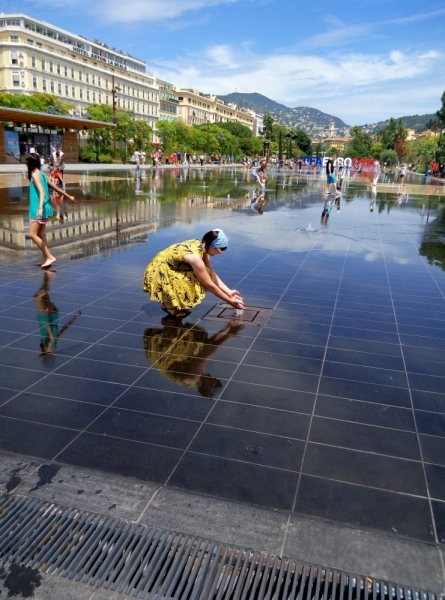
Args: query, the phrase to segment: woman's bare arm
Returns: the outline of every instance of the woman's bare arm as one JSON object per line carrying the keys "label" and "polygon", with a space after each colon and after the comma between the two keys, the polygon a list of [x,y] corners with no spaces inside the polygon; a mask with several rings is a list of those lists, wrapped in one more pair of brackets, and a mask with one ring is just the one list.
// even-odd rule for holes
{"label": "woman's bare arm", "polygon": [[50,187],[62,195],[74,202],[76,202],[75,197],[68,194],[62,189],[55,185],[51,180],[47,178],[48,186]]}
{"label": "woman's bare arm", "polygon": [[184,256],[184,260],[192,266],[194,273],[207,290],[211,292],[219,298],[230,304],[236,308],[242,309],[243,307],[242,299],[237,296],[235,297],[228,294],[213,281],[206,268],[204,261],[199,256],[192,254]]}

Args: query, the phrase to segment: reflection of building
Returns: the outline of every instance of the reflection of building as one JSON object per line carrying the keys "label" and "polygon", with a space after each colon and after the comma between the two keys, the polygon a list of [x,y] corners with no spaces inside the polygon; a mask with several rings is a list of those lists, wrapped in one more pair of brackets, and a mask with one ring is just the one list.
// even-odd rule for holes
{"label": "reflection of building", "polygon": [[0,15],[0,87],[3,91],[25,94],[36,92],[50,93],[75,106],[74,114],[80,116],[93,103],[112,105],[112,77],[115,76],[115,83],[120,89],[118,96],[118,106],[133,111],[138,119],[145,119],[153,128],[159,117],[159,101],[157,85],[154,77],[146,72],[146,62],[110,47],[96,40],[93,42],[82,36],[70,33],[60,28],[21,14]]}
{"label": "reflection of building", "polygon": [[[109,237],[137,235],[157,228],[157,221],[159,210],[159,204],[154,198],[141,201],[135,201],[127,203],[112,203],[89,205],[80,205],[61,206],[60,211],[63,216],[65,210],[69,211],[65,222],[61,223],[56,219],[49,222],[46,228],[46,235],[51,247],[58,247],[88,242],[96,242]],[[16,216],[0,217],[0,246],[15,249],[35,248],[34,244],[27,236],[29,228],[29,219],[27,215],[21,214]],[[54,209],[55,216],[58,211]]]}
{"label": "reflection of building", "polygon": [[160,105],[159,116],[160,120],[165,120],[172,121],[176,119],[178,115],[178,106],[179,100],[173,84],[157,79],[157,83],[159,88],[159,97]]}
{"label": "reflection of building", "polygon": [[178,89],[177,92],[179,101],[178,114],[187,125],[198,125],[207,123],[230,122],[237,122],[247,126],[252,132],[254,127],[254,116],[246,110],[242,109],[235,104],[227,104],[213,95],[209,94],[204,94],[198,91],[190,89]]}

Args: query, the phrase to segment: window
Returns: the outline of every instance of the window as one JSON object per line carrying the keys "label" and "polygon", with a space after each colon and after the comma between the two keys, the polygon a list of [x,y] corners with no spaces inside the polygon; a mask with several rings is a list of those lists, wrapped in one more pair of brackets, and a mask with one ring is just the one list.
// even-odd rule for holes
{"label": "window", "polygon": [[86,82],[89,83],[90,81],[89,74],[87,71],[86,76]]}
{"label": "window", "polygon": [[99,75],[98,77],[98,85],[100,88],[101,84],[101,79]]}
{"label": "window", "polygon": [[18,65],[18,52],[16,51],[11,51],[11,64],[14,65]]}
{"label": "window", "polygon": [[18,72],[14,72],[12,73],[13,85],[15,87],[19,87],[20,85],[19,74]]}
{"label": "window", "polygon": [[55,83],[52,79],[50,82],[50,90],[53,95],[55,92]]}
{"label": "window", "polygon": [[54,71],[54,65],[53,61],[49,61],[49,70],[52,74]]}
{"label": "window", "polygon": [[126,108],[126,102],[124,98],[123,103],[123,107]]}
{"label": "window", "polygon": [[69,94],[69,86],[67,85],[65,85],[65,95],[68,96]]}
{"label": "window", "polygon": [[62,85],[59,81],[58,86],[58,94],[61,95],[62,95]]}
{"label": "window", "polygon": [[87,97],[87,101],[90,101],[90,92],[88,89],[86,93]]}
{"label": "window", "polygon": [[99,92],[98,96],[98,100],[99,104],[102,104],[102,96]]}
{"label": "window", "polygon": [[71,94],[74,99],[76,97],[75,90],[75,86],[72,86],[71,91],[72,93]]}
{"label": "window", "polygon": [[36,59],[35,55],[32,55],[31,58],[31,64],[32,68],[36,68]]}
{"label": "window", "polygon": [[92,76],[92,84],[95,85],[96,83],[96,79],[94,73]]}
{"label": "window", "polygon": [[135,89],[134,86],[132,92],[133,90],[133,96],[135,96]]}
{"label": "window", "polygon": [[10,41],[13,42],[18,42],[19,40],[18,36],[16,35],[11,35],[10,37]]}
{"label": "window", "polygon": [[35,76],[34,75],[32,79],[33,83],[33,89],[36,90],[38,89],[37,84],[37,77]]}
{"label": "window", "polygon": [[79,91],[79,95],[80,99],[83,99],[83,88],[80,88]]}
{"label": "window", "polygon": [[57,63],[56,66],[56,71],[59,76],[61,73],[61,67],[60,63]]}
{"label": "window", "polygon": [[109,97],[110,96],[106,95],[106,104],[109,104]]}
{"label": "window", "polygon": [[75,72],[74,68],[71,68],[71,78],[73,78],[74,80],[75,76]]}
{"label": "window", "polygon": [[47,90],[47,81],[46,79],[42,79],[42,88],[45,93]]}
{"label": "window", "polygon": [[92,92],[93,102],[96,102],[96,94],[94,91],[93,94]]}
{"label": "window", "polygon": [[79,75],[79,81],[82,81],[83,79],[83,75],[81,70],[80,69],[78,73]]}
{"label": "window", "polygon": [[42,59],[41,64],[42,70],[44,71],[46,70],[46,66],[45,59]]}
{"label": "window", "polygon": [[64,66],[64,73],[65,77],[68,77],[68,67],[66,66]]}
{"label": "window", "polygon": [[109,81],[110,80],[106,79],[106,89],[109,89]]}

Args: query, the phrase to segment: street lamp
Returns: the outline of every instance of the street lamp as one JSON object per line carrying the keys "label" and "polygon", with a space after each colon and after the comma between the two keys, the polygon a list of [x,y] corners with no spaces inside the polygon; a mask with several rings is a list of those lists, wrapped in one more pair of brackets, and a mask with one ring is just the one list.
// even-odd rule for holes
{"label": "street lamp", "polygon": [[113,142],[114,156],[114,160],[116,160],[116,106],[117,102],[116,97],[117,92],[121,91],[120,87],[115,85],[115,78],[113,74],[112,77],[112,91],[111,89],[112,97],[113,122],[115,126],[113,129]]}

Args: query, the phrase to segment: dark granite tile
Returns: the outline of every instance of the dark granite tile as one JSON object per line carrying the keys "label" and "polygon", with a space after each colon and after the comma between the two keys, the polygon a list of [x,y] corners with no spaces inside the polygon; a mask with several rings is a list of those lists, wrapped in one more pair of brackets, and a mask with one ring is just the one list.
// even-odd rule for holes
{"label": "dark granite tile", "polygon": [[421,390],[440,393],[444,391],[445,387],[445,377],[438,377],[436,376],[408,373],[408,377],[410,385],[412,389]]}
{"label": "dark granite tile", "polygon": [[390,313],[384,312],[380,312],[372,311],[372,306],[368,307],[368,309],[361,309],[348,307],[346,308],[340,308],[337,306],[335,313],[335,317],[349,319],[354,320],[373,321],[381,323],[388,323],[394,326],[395,322],[394,315]]}
{"label": "dark granite tile", "polygon": [[424,461],[427,463],[439,464],[445,466],[445,438],[436,436],[426,435],[419,435]]}
{"label": "dark granite tile", "polygon": [[100,405],[74,401],[44,396],[25,392],[21,394],[0,408],[0,414],[6,416],[33,422],[79,430],[82,430],[105,409]]}
{"label": "dark granite tile", "polygon": [[24,390],[46,376],[45,372],[41,371],[31,370],[10,366],[0,365],[0,381],[2,386],[6,388],[18,390]]}
{"label": "dark granite tile", "polygon": [[137,387],[164,390],[209,398],[218,397],[225,385],[226,381],[213,376],[207,376],[203,375],[197,379],[185,373],[179,373],[167,370],[160,371],[155,368],[150,368],[137,382]]}
{"label": "dark granite tile", "polygon": [[231,381],[222,393],[220,397],[230,401],[255,405],[295,412],[311,414],[315,399],[315,394],[265,386],[254,384]]}
{"label": "dark granite tile", "polygon": [[331,329],[331,336],[357,339],[363,341],[378,342],[388,344],[399,344],[399,339],[397,334],[386,330],[381,331],[381,330],[360,329],[358,324],[352,324],[349,326],[339,326],[338,324],[334,323]]}
{"label": "dark granite tile", "polygon": [[38,325],[36,319],[27,320],[16,318],[5,317],[0,314],[0,330],[4,330],[10,332],[21,333],[26,334],[31,333],[38,330]]}
{"label": "dark granite tile", "polygon": [[113,407],[108,409],[88,428],[89,432],[122,438],[140,442],[185,449],[198,429],[199,423],[193,421],[131,411]]}
{"label": "dark granite tile", "polygon": [[332,335],[329,338],[329,348],[333,348],[359,352],[363,353],[367,353],[397,357],[401,357],[401,352],[400,345],[395,343],[393,344],[379,342],[375,342],[363,339],[358,339],[345,337],[345,338]]}
{"label": "dark granite tile", "polygon": [[314,417],[312,423],[309,437],[310,441],[368,452],[415,460],[420,460],[420,453],[416,434],[409,432],[366,425],[318,417]]}
{"label": "dark granite tile", "polygon": [[[328,361],[375,368],[391,370],[404,371],[404,364],[401,357],[392,356],[347,350],[332,348],[328,348],[326,355],[326,361]],[[350,370],[355,373],[355,367]]]}
{"label": "dark granite tile", "polygon": [[410,431],[415,431],[415,425],[412,410],[379,404],[328,396],[324,396],[320,394],[317,399],[315,410],[315,415],[364,424]]}
{"label": "dark granite tile", "polygon": [[246,431],[208,424],[205,424],[193,441],[190,451],[263,465],[299,472],[305,443],[299,440],[280,438],[262,433]]}
{"label": "dark granite tile", "polygon": [[[425,375],[429,375],[443,377],[445,374],[445,364],[441,362],[436,362],[429,360],[424,360],[419,357],[415,359],[405,357],[407,371],[411,373],[415,373]],[[424,356],[422,351],[418,353]],[[443,389],[445,389],[445,379],[444,384]]]}
{"label": "dark granite tile", "polygon": [[445,413],[445,394],[423,391],[416,390],[412,390],[411,392],[413,403],[415,409],[440,413]]}
{"label": "dark granite tile", "polygon": [[147,413],[187,419],[197,421],[203,421],[213,406],[213,401],[206,398],[199,397],[165,391],[136,387],[131,387],[116,402],[115,407],[120,407],[126,409]]}
{"label": "dark granite tile", "polygon": [[291,509],[299,475],[288,471],[275,469],[264,466],[187,452],[167,484],[169,485],[198,493],[208,494],[233,500],[278,509],[287,510]]}
{"label": "dark granite tile", "polygon": [[431,412],[427,412],[416,410],[415,415],[417,425],[419,433],[422,433],[430,435],[443,436],[445,437],[445,414]]}
{"label": "dark granite tile", "polygon": [[294,331],[290,331],[283,329],[271,329],[263,328],[259,333],[257,340],[258,341],[262,339],[272,340],[280,342],[288,342],[309,345],[314,345],[325,348],[328,337],[328,333],[318,334]]}
{"label": "dark granite tile", "polygon": [[22,333],[15,332],[3,330],[0,330],[0,346],[5,346],[9,344],[11,344],[22,338],[24,334]]}
{"label": "dark granite tile", "polygon": [[309,443],[307,447],[302,471],[307,474],[334,480],[358,484],[369,487],[389,490],[427,497],[427,493],[422,463],[384,456],[380,456],[367,453],[324,445]]}
{"label": "dark granite tile", "polygon": [[401,335],[410,336],[421,336],[423,337],[441,340],[443,341],[444,335],[444,331],[443,329],[432,326],[427,327],[423,326],[400,324],[399,327],[399,331]]}
{"label": "dark granite tile", "polygon": [[438,500],[445,500],[445,466],[441,466],[434,464],[426,464],[425,467],[426,475],[428,483],[428,487],[430,494],[431,498]]}
{"label": "dark granite tile", "polygon": [[393,386],[403,388],[407,388],[406,374],[402,371],[396,371],[387,369],[345,364],[337,362],[330,362],[326,361],[324,364],[323,373],[323,377],[332,377],[349,380],[359,381],[367,383]]}
{"label": "dark granite tile", "polygon": [[264,352],[259,352],[251,350],[245,355],[242,364],[260,367],[305,373],[316,375],[319,375],[321,370],[322,364],[321,360],[281,354],[276,354]]}
{"label": "dark granite tile", "polygon": [[4,451],[27,455],[45,459],[51,459],[64,448],[78,435],[78,431],[56,427],[0,416],[0,449]]}
{"label": "dark granite tile", "polygon": [[209,423],[275,435],[299,439],[306,439],[310,421],[310,416],[302,414],[260,407],[244,404],[224,401],[220,400],[215,406],[206,421]]}
{"label": "dark granite tile", "polygon": [[69,340],[78,341],[89,343],[94,343],[98,341],[104,337],[108,333],[105,331],[97,329],[93,329],[85,327],[77,326],[78,320],[76,323],[71,326],[68,331],[64,334],[64,338]]}
{"label": "dark granite tile", "polygon": [[[58,340],[55,356],[75,356],[82,352],[90,346],[91,344],[67,339],[65,337]],[[40,341],[40,336],[34,335],[29,335],[19,339],[11,344],[9,348],[14,348],[24,350],[39,351]]]}
{"label": "dark granite tile", "polygon": [[113,383],[127,384],[128,385],[133,383],[145,372],[146,368],[106,362],[80,358],[75,358],[58,369],[58,374],[97,380]]}
{"label": "dark granite tile", "polygon": [[400,338],[402,345],[411,347],[416,348],[425,348],[434,350],[438,350],[442,352],[445,350],[445,342],[443,336],[437,338],[429,337],[421,335],[406,335],[401,332]]}
{"label": "dark granite tile", "polygon": [[420,351],[419,348],[405,345],[403,348],[404,355],[408,370],[415,372],[415,370],[409,367],[414,367],[419,360],[424,361],[432,362],[445,363],[445,342],[443,351],[436,349],[423,348]]}
{"label": "dark granite tile", "polygon": [[96,344],[85,351],[82,355],[82,359],[102,361],[112,363],[117,363],[123,365],[130,365],[140,367],[147,367],[151,364],[148,363],[146,353],[143,349],[139,350],[99,344]]}
{"label": "dark granite tile", "polygon": [[396,388],[374,384],[357,382],[332,378],[321,377],[319,393],[327,395],[360,400],[402,407],[411,408],[411,402],[408,390],[404,388]]}
{"label": "dark granite tile", "polygon": [[268,352],[280,355],[285,355],[294,357],[298,357],[322,360],[324,355],[324,347],[322,346],[313,345],[263,339],[256,339],[251,348],[251,351],[264,352]]}
{"label": "dark granite tile", "polygon": [[83,433],[57,457],[57,461],[80,467],[99,470],[127,477],[134,477],[138,479],[165,483],[168,477],[184,451],[171,448],[162,447],[138,442],[89,433]]}
{"label": "dark granite tile", "polygon": [[298,492],[295,513],[345,524],[350,527],[366,528],[428,542],[433,542],[431,517],[428,500],[398,493],[370,488],[365,488],[361,486],[303,475]]}
{"label": "dark granite tile", "polygon": [[57,374],[51,374],[32,386],[28,391],[46,396],[50,396],[93,403],[106,406],[112,403],[121,394],[127,389],[126,386],[110,383],[75,377],[64,376]]}
{"label": "dark granite tile", "polygon": [[319,377],[314,375],[305,374],[265,368],[242,365],[235,371],[232,380],[271,386],[310,392],[315,392],[317,388]]}
{"label": "dark granite tile", "polygon": [[432,502],[432,506],[437,535],[440,544],[445,544],[445,502],[433,500]]}
{"label": "dark granite tile", "polygon": [[[267,322],[264,328],[264,337],[267,337],[268,331],[274,329],[313,334],[321,335],[329,333],[329,324],[325,324],[314,322],[297,321],[293,322],[280,319],[274,319],[272,316]],[[291,342],[295,340],[287,340]],[[276,339],[275,337],[271,339]],[[275,331],[275,335],[277,335]]]}
{"label": "dark granite tile", "polygon": [[32,351],[13,348],[11,346],[0,349],[0,364],[5,366],[29,369],[36,371],[50,372],[64,364],[69,358],[61,356],[57,351],[53,354],[41,355],[41,351]]}

